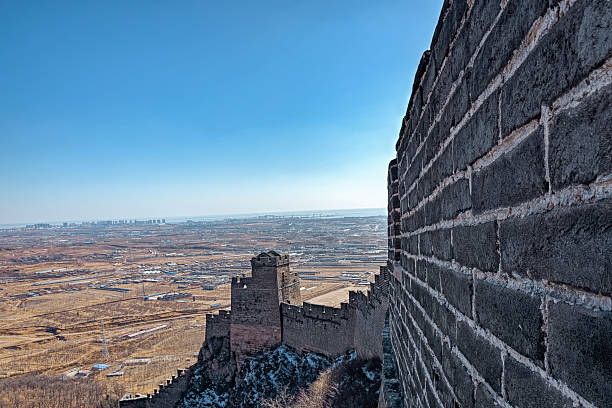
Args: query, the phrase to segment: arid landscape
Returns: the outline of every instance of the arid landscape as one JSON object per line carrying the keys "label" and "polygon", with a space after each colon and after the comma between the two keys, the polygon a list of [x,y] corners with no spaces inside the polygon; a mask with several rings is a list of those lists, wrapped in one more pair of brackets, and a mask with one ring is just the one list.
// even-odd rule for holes
{"label": "arid landscape", "polygon": [[205,315],[209,312],[229,307],[231,277],[249,274],[250,258],[259,251],[269,248],[290,253],[292,267],[300,273],[302,300],[335,306],[348,299],[348,290],[364,290],[386,256],[386,217],[268,217],[199,222],[137,224],[121,222],[89,223],[0,230],[0,378],[14,377],[24,374],[43,374],[53,377],[77,380],[85,376],[93,376],[103,383],[126,392],[148,393],[182,369],[194,364],[205,335]]}

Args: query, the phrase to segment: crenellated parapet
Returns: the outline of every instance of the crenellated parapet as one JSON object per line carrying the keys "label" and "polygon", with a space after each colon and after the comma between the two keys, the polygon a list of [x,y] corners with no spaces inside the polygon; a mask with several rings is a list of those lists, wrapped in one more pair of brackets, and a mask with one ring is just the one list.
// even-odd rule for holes
{"label": "crenellated parapet", "polygon": [[189,386],[193,374],[194,366],[184,370],[182,369],[177,370],[177,374],[168,379],[163,383],[159,384],[152,394],[128,394],[124,395],[119,402],[119,408],[157,408],[172,407],[177,404]]}
{"label": "crenellated parapet", "polygon": [[375,276],[368,292],[349,291],[349,303],[342,303],[339,308],[307,303],[300,307],[285,304],[281,304],[281,310],[283,343],[299,351],[312,351],[331,356],[335,356],[349,349],[356,349],[359,355],[367,358],[382,356],[382,346],[380,334],[384,324],[384,318],[388,305],[388,297],[385,291],[388,287],[387,281],[388,277],[386,267],[381,267],[381,273]]}
{"label": "crenellated parapet", "polygon": [[222,337],[229,336],[230,331],[231,317],[231,312],[226,310],[220,310],[218,314],[206,313],[206,341],[213,337]]}

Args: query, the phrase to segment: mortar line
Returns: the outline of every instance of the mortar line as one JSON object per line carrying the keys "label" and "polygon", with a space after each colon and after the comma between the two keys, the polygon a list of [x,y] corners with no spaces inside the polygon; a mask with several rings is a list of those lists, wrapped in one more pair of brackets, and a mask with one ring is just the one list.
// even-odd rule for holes
{"label": "mortar line", "polygon": [[[408,237],[426,232],[463,226],[472,226],[496,220],[501,221],[533,215],[543,214],[561,208],[567,208],[585,204],[598,202],[612,197],[612,174],[602,176],[588,185],[573,185],[560,190],[549,196],[544,195],[516,205],[487,210],[480,214],[474,215],[471,209],[462,212],[456,218],[449,220],[443,220],[436,223],[424,226],[415,230],[401,233],[401,237]],[[415,214],[405,214],[401,217],[405,219]]]}
{"label": "mortar line", "polygon": [[[446,299],[440,296],[439,292],[433,289],[419,279],[410,275],[410,279],[413,280],[427,291],[434,298],[441,304],[447,307],[460,321],[465,321],[475,334],[484,339],[490,344],[501,350],[507,351],[509,355],[532,371],[538,373],[544,380],[548,384],[573,401],[581,404],[588,408],[596,408],[595,406],[570,388],[563,382],[547,375],[545,371],[528,358],[522,355],[493,334],[479,326],[472,320],[446,301]],[[407,296],[412,296],[408,292]]]}
{"label": "mortar line", "polygon": [[449,269],[466,276],[472,277],[474,285],[477,281],[487,281],[509,289],[516,290],[527,294],[541,296],[548,296],[552,299],[565,302],[574,305],[580,305],[588,308],[606,311],[612,310],[612,297],[574,288],[570,286],[558,285],[526,279],[518,279],[484,272],[475,268],[471,268],[461,265],[454,261],[444,261],[434,257],[420,255],[406,254],[407,257],[417,260],[423,260],[441,267]]}
{"label": "mortar line", "polygon": [[[554,7],[549,8],[545,14],[534,21],[529,31],[504,68],[494,78],[468,110],[457,126],[453,128],[448,139],[454,139],[455,135],[463,128],[469,119],[481,106],[488,97],[510,79],[539,43],[540,41],[560,19],[559,13],[564,7],[568,10],[577,0],[563,0]],[[503,8],[498,14],[492,25],[486,33],[466,66],[452,86],[448,97],[428,130],[427,134],[417,149],[414,156],[416,157],[445,110],[448,103],[454,94],[455,85],[462,80],[465,70],[473,67],[474,62],[492,29],[496,26],[503,11]],[[439,151],[429,163],[427,169],[423,168],[419,176],[407,191],[408,193],[413,190],[415,184],[441,155]],[[413,134],[417,131],[421,120],[420,117]],[[431,92],[435,89],[436,81]],[[429,98],[425,106],[429,104]],[[409,167],[411,163],[406,168],[406,172]]]}

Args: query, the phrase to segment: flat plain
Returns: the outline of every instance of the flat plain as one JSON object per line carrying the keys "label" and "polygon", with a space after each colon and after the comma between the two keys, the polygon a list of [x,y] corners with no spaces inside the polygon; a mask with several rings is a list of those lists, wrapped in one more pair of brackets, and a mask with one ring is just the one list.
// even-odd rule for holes
{"label": "flat plain", "polygon": [[[89,374],[102,381],[119,384],[127,392],[150,393],[179,369],[194,365],[205,335],[205,314],[230,307],[230,277],[250,274],[250,257],[269,248],[290,254],[292,265],[300,274],[303,300],[334,306],[348,299],[348,290],[364,290],[386,258],[386,217],[266,217],[199,222],[139,224],[131,223],[89,223],[50,227],[0,230],[0,379],[25,374],[41,374],[69,378]],[[92,369],[95,364],[105,364],[102,370]]]}

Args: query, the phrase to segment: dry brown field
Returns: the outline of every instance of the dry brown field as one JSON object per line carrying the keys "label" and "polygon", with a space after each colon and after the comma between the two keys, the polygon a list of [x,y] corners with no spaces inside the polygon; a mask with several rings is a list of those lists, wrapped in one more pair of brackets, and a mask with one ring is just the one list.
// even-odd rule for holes
{"label": "dry brown field", "polygon": [[[282,234],[285,226],[273,221],[246,221],[242,223],[209,227],[177,226],[98,228],[77,228],[42,230],[0,231],[0,378],[31,374],[69,377],[79,370],[89,370],[97,363],[107,364],[111,368],[90,374],[103,382],[120,385],[125,392],[149,393],[179,370],[195,363],[204,338],[206,313],[230,306],[230,278],[250,272],[250,258],[260,250],[272,248],[291,253],[292,265],[302,276],[302,300],[335,306],[348,299],[348,290],[367,290],[362,281],[370,280],[383,262],[363,254],[363,250],[347,250],[336,258],[324,259],[315,252],[326,253],[325,244],[334,242],[334,231]],[[143,300],[143,294],[186,292],[192,296],[177,300]],[[340,276],[347,272],[361,275],[362,286]],[[384,236],[364,238],[363,242],[384,244]],[[205,290],[201,283],[225,281],[212,290]],[[163,326],[162,329],[129,338],[128,334]],[[120,292],[99,289],[102,285],[129,290]],[[105,377],[109,373],[123,371],[121,377]],[[104,336],[108,355],[104,353]],[[316,251],[307,248],[314,245]]]}

